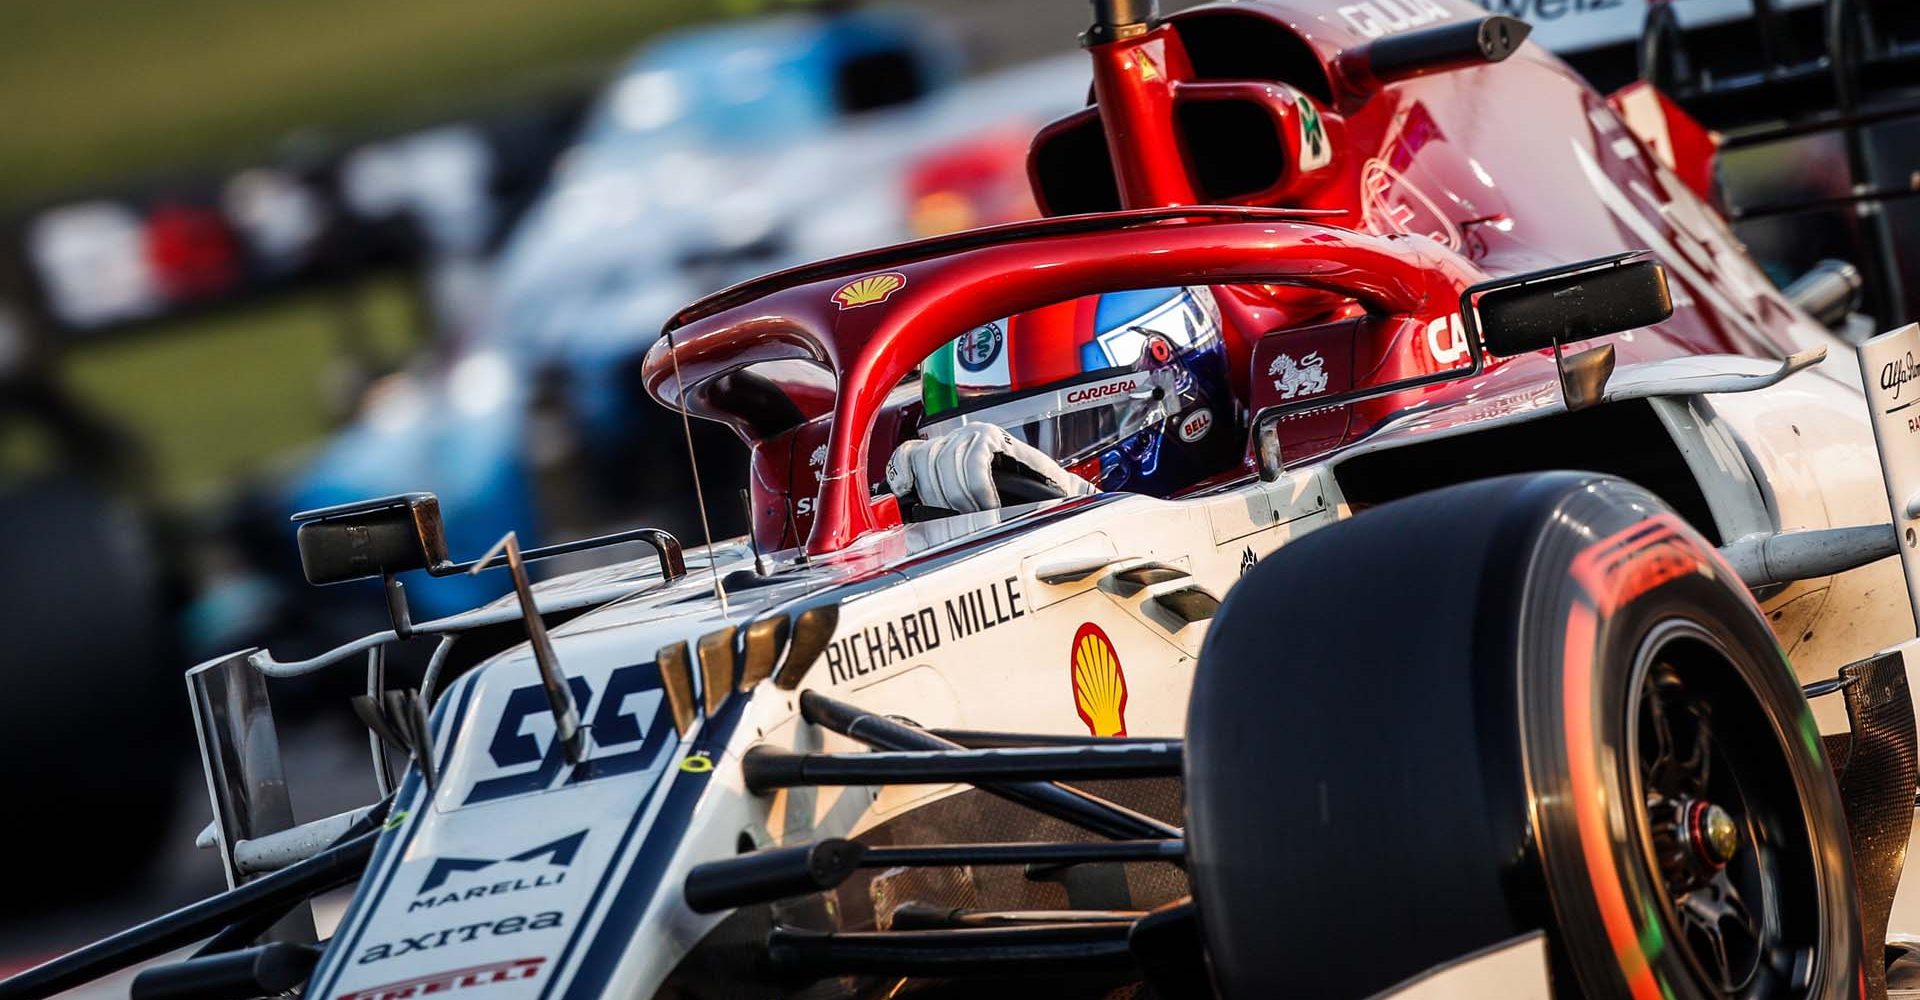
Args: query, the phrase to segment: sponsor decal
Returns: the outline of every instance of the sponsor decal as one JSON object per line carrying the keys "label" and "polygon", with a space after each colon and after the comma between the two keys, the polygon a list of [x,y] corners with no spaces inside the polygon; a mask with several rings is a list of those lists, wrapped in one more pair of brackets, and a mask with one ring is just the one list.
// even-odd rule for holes
{"label": "sponsor decal", "polygon": [[1070,654],[1070,675],[1077,713],[1095,737],[1126,736],[1125,710],[1128,698],[1127,684],[1117,652],[1103,630],[1092,622],[1081,625],[1074,637]]}
{"label": "sponsor decal", "polygon": [[1325,359],[1316,351],[1307,354],[1298,361],[1286,354],[1277,355],[1270,364],[1267,373],[1269,377],[1274,377],[1273,386],[1281,399],[1291,399],[1297,396],[1311,396],[1325,391],[1328,383],[1325,367]]}
{"label": "sponsor decal", "polygon": [[1627,0],[1477,0],[1487,13],[1504,13],[1509,17],[1518,17],[1524,21],[1556,21],[1568,15],[1579,15],[1619,9]]}
{"label": "sponsor decal", "polygon": [[1244,549],[1240,559],[1240,575],[1244,576],[1253,569],[1257,562],[1257,557],[1253,550],[1249,546]]}
{"label": "sponsor decal", "polygon": [[714,766],[710,751],[701,750],[692,752],[682,759],[679,764],[679,769],[684,772],[695,774],[701,774],[710,773]]}
{"label": "sponsor decal", "polygon": [[[509,857],[497,859],[443,857],[434,860],[408,908],[409,912],[443,906],[474,899],[560,884],[588,831],[582,830],[575,833]],[[443,893],[436,893],[452,876],[480,872],[499,864],[544,860],[548,866],[564,870],[541,873],[531,878],[522,877],[494,881]]]}
{"label": "sponsor decal", "polygon": [[1491,13],[1514,17],[1533,22],[1557,20],[1566,16],[1576,16],[1610,10],[1622,9],[1627,0],[1476,0],[1480,5]]}
{"label": "sponsor decal", "polygon": [[1435,319],[1427,326],[1425,332],[1426,342],[1435,361],[1443,365],[1455,364],[1466,359],[1470,352],[1460,316],[1455,314]]}
{"label": "sponsor decal", "polygon": [[831,297],[842,311],[884,302],[895,292],[905,286],[907,278],[898,272],[888,272],[856,279],[839,288]]}
{"label": "sponsor decal", "polygon": [[873,674],[941,647],[943,642],[960,640],[1025,616],[1017,575],[961,594],[902,615],[859,628],[830,642],[824,652],[830,684],[840,684]]}
{"label": "sponsor decal", "polygon": [[530,916],[518,915],[452,927],[371,945],[356,958],[356,964],[369,964],[412,953],[430,951],[452,944],[462,944],[491,938],[559,927],[563,925],[563,914],[558,910],[541,912]]}
{"label": "sponsor decal", "polygon": [[1323,118],[1311,98],[1304,95],[1296,95],[1295,104],[1300,135],[1300,171],[1305,174],[1319,169],[1330,163],[1332,158],[1330,143],[1326,134]]}
{"label": "sponsor decal", "polygon": [[1891,399],[1897,401],[1900,397],[1906,382],[1920,380],[1920,365],[1916,365],[1915,357],[1909,352],[1900,357],[1887,362],[1882,367],[1879,382],[1881,389],[1891,391]]}
{"label": "sponsor decal", "polygon": [[1660,514],[1635,524],[1588,546],[1575,557],[1568,571],[1592,599],[1599,613],[1607,614],[1663,584],[1694,573],[1711,574],[1711,568],[1699,550],[1687,538],[1682,523],[1674,514]]}
{"label": "sponsor decal", "polygon": [[414,997],[451,992],[471,987],[531,979],[538,975],[548,959],[543,956],[504,961],[439,972],[338,995],[334,1000],[407,1000]]}
{"label": "sponsor decal", "polygon": [[1367,162],[1362,168],[1361,189],[1364,229],[1376,235],[1424,235],[1458,252],[1463,242],[1459,229],[1437,202],[1388,163],[1378,158]]}
{"label": "sponsor decal", "polygon": [[1434,0],[1361,0],[1361,2],[1340,7],[1337,13],[1356,31],[1370,39],[1428,25],[1434,22],[1451,18],[1451,13]]}
{"label": "sponsor decal", "polygon": [[1210,409],[1202,408],[1181,417],[1178,434],[1182,442],[1195,443],[1206,437],[1214,422]]}
{"label": "sponsor decal", "polygon": [[980,373],[990,368],[1000,355],[1005,339],[1004,330],[998,322],[991,322],[975,328],[957,339],[955,346],[956,361],[963,369],[972,373]]}
{"label": "sponsor decal", "polygon": [[807,463],[810,468],[822,468],[827,457],[827,444],[823,442],[817,446],[810,454]]}
{"label": "sponsor decal", "polygon": [[1066,406],[1075,407],[1097,403],[1129,395],[1137,390],[1143,382],[1139,376],[1130,374],[1069,389],[1064,394],[1063,399]]}
{"label": "sponsor decal", "polygon": [[1911,606],[1920,610],[1920,532],[1916,531],[1916,519],[1906,516],[1907,499],[1920,492],[1920,448],[1914,447],[1920,434],[1920,383],[1911,396],[1904,391],[1909,382],[1920,382],[1920,366],[1916,365],[1915,352],[1920,350],[1920,325],[1910,324],[1870,339],[1857,347],[1859,370],[1866,386],[1875,447],[1881,462],[1887,495],[1902,542],[1900,554]]}
{"label": "sponsor decal", "polygon": [[494,768],[471,786],[461,803],[467,805],[649,769],[659,763],[661,750],[673,730],[656,663],[650,661],[614,669],[598,691],[586,677],[572,675],[567,682],[583,717],[588,721],[589,760],[578,766],[568,766],[558,741],[547,735],[545,747],[528,729],[529,720],[551,713],[543,686],[537,683],[512,690],[487,745],[487,756]]}

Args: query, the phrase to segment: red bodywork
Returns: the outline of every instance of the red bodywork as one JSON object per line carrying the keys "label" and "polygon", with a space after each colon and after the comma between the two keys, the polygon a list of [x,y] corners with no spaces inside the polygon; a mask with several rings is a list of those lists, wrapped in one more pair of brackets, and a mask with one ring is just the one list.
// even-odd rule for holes
{"label": "red bodywork", "polygon": [[[1772,289],[1708,206],[1655,159],[1602,98],[1549,53],[1529,44],[1508,60],[1382,84],[1366,72],[1369,35],[1394,29],[1370,4],[1297,1],[1210,5],[1179,13],[1136,37],[1092,47],[1097,105],[1042,130],[1032,156],[1037,200],[1050,214],[1085,203],[1111,212],[973,231],[793,269],[722,292],[676,315],[646,361],[647,388],[667,405],[680,405],[684,383],[690,412],[731,423],[754,449],[755,534],[764,545],[829,553],[899,519],[890,497],[869,489],[894,442],[913,432],[914,394],[895,388],[934,348],[975,325],[1084,294],[1185,284],[1214,285],[1248,412],[1277,401],[1264,373],[1281,352],[1322,354],[1328,384],[1289,402],[1472,365],[1458,356],[1457,315],[1464,288],[1493,277],[1647,248],[1668,266],[1677,306],[1661,326],[1612,337],[1622,364],[1704,352],[1778,357],[1826,338]],[[1490,413],[1489,401],[1551,391],[1556,379],[1548,356],[1483,360],[1478,375],[1323,410],[1281,425],[1288,462],[1321,456],[1412,410]],[[1181,131],[1191,108],[1211,102],[1258,115],[1285,164],[1270,178],[1223,199],[1234,207],[1193,207],[1231,148]],[[1051,152],[1096,129],[1104,134],[1107,162],[1080,178],[1058,175]],[[1453,0],[1421,0],[1422,26],[1486,16],[1480,8]]]}

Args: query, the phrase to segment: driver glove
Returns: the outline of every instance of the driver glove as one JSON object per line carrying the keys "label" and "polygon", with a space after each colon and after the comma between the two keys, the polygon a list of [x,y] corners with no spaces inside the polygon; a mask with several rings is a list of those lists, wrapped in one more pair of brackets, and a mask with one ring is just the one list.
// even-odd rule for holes
{"label": "driver glove", "polygon": [[995,478],[995,464],[1017,466],[1017,474],[1028,475],[1058,490],[1062,496],[1083,496],[1098,492],[1092,484],[1070,473],[1044,453],[1012,437],[1003,427],[985,422],[968,424],[932,440],[911,440],[901,444],[886,463],[888,485],[897,497],[912,499],[919,504],[964,513],[1000,508],[1003,503]]}

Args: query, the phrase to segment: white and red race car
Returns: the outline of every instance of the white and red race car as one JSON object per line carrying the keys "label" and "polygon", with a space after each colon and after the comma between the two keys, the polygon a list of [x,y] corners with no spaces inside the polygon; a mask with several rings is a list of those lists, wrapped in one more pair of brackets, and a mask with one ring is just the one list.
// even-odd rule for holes
{"label": "white and red race car", "polygon": [[[1774,290],[1680,173],[1699,167],[1647,138],[1646,103],[1609,103],[1508,19],[1455,0],[1275,0],[1202,6],[1161,19],[1144,3],[1102,0],[1087,36],[1096,103],[1040,132],[1030,158],[1041,220],[927,239],[785,271],[723,291],[678,313],[644,367],[649,392],[692,417],[726,422],[752,447],[752,535],[689,549],[654,529],[455,563],[430,495],[392,497],[303,515],[299,535],[310,581],[385,578],[394,627],[304,662],[244,651],[188,673],[231,891],[0,983],[0,998],[39,997],[178,948],[194,949],[137,977],[135,998],[302,995],[357,1000],[458,993],[493,998],[1020,995],[1657,997],[1886,995],[1888,942],[1920,925],[1902,870],[1915,801],[1911,599],[1920,328],[1850,348],[1812,317],[1848,310]],[[962,365],[997,363],[996,319],[1125,290],[1204,286],[1225,335],[1234,398],[1189,410],[1163,380],[1152,330],[1136,339],[1138,360],[1020,395],[1047,418],[1123,396],[1179,440],[1230,442],[1230,468],[1172,493],[1057,496],[1010,475],[1001,508],[966,514],[916,508],[880,486],[885,458],[928,424],[918,366],[969,330]],[[266,679],[362,664],[384,800],[364,810],[294,827],[266,706]],[[397,575],[504,566],[519,580],[513,599],[435,622],[412,622]],[[524,561],[621,541],[652,545],[655,557],[528,586]],[[354,898],[319,947],[281,919],[316,893],[349,884]],[[422,637],[439,642],[420,690],[388,689],[380,650]]]}

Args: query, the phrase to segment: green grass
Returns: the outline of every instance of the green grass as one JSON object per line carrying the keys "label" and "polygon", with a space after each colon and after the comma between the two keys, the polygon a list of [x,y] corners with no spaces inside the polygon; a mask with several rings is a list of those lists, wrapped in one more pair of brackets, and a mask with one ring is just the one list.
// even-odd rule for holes
{"label": "green grass", "polygon": [[362,316],[372,354],[388,367],[419,347],[408,285],[397,278],[372,279],[344,301],[314,293],[293,296],[270,305],[162,325],[74,351],[62,372],[69,386],[107,418],[131,432],[146,449],[160,480],[154,484],[163,500],[187,507],[210,498],[235,478],[264,470],[272,461],[324,436],[340,407],[338,374],[342,310],[355,310]]}
{"label": "green grass", "polygon": [[[432,122],[595,79],[652,33],[678,23],[731,11],[717,0],[0,0],[0,216],[44,198],[119,186],[131,178],[212,170],[277,158],[288,135],[320,133],[348,139]],[[162,498],[188,505],[326,435],[339,412],[339,302],[314,292],[214,315],[161,324],[76,349],[62,361],[62,376],[82,397],[141,440],[152,458]],[[420,340],[404,280],[387,278],[366,282],[358,298],[378,354],[394,364]]]}
{"label": "green grass", "polygon": [[417,123],[454,110],[469,109],[599,71],[660,28],[723,10],[716,0],[0,0],[0,206],[55,192],[117,181],[128,174],[196,167],[210,160],[237,162],[271,155],[278,140],[299,127],[349,132]]}

